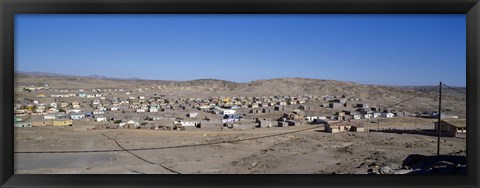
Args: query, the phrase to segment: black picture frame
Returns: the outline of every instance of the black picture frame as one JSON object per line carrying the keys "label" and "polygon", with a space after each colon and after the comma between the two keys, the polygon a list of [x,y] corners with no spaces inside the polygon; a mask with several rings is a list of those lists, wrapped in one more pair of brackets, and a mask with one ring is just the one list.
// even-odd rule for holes
{"label": "black picture frame", "polygon": [[[0,55],[1,59],[0,72],[1,77],[0,94],[0,118],[1,122],[0,131],[0,186],[5,187],[52,187],[56,186],[65,187],[71,186],[86,187],[140,187],[155,186],[178,187],[207,187],[218,186],[241,187],[245,186],[256,187],[381,187],[389,186],[401,187],[478,187],[480,178],[478,162],[479,156],[478,140],[479,136],[478,122],[479,112],[479,90],[478,83],[480,77],[478,73],[480,60],[479,56],[480,32],[480,5],[477,0],[340,0],[250,0],[246,1],[230,0],[102,0],[95,1],[87,0],[45,0],[41,1],[29,0],[1,0],[1,48]],[[13,126],[14,68],[14,14],[154,14],[160,13],[177,14],[194,14],[235,14],[239,13],[272,14],[276,13],[289,14],[385,14],[466,14],[467,32],[467,67],[466,71],[467,81],[467,123],[469,130],[467,134],[467,175],[461,175],[343,175],[18,175],[14,174],[14,130]]]}

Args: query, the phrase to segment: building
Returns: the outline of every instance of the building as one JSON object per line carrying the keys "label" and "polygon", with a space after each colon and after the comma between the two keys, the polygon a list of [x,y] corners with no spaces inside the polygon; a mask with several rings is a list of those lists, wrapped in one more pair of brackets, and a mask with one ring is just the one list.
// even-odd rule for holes
{"label": "building", "polygon": [[222,123],[232,122],[239,121],[240,121],[240,115],[236,114],[227,114],[229,115],[224,115],[223,120],[222,118]]}
{"label": "building", "polygon": [[348,131],[350,130],[351,126],[348,125],[338,124],[331,125],[330,123],[326,123],[325,126],[325,132],[334,133]]}
{"label": "building", "polygon": [[335,109],[341,108],[343,105],[344,104],[338,103],[329,103],[329,107]]}
{"label": "building", "polygon": [[107,118],[105,117],[96,117],[96,122],[106,122],[107,120]]}
{"label": "building", "polygon": [[180,125],[186,127],[195,127],[200,124],[197,122],[193,122],[181,121],[177,121],[173,123],[176,125]]}
{"label": "building", "polygon": [[28,127],[32,127],[32,123],[30,122],[16,122],[14,125],[14,127],[20,127],[18,128]]}
{"label": "building", "polygon": [[71,115],[70,113],[70,118],[73,120],[77,120],[81,119],[85,117],[85,115],[80,113],[72,113]]}
{"label": "building", "polygon": [[53,121],[51,120],[42,120],[38,121],[32,121],[32,125],[33,127],[42,126],[53,125]]}
{"label": "building", "polygon": [[192,112],[188,114],[188,117],[192,118],[196,118],[198,115],[198,113],[196,112]]}
{"label": "building", "polygon": [[365,132],[365,128],[363,126],[353,125],[355,126],[351,126],[349,130],[349,131],[354,132]]}
{"label": "building", "polygon": [[387,113],[383,112],[385,113],[381,113],[381,116],[384,117],[389,118],[393,118],[394,116],[394,114],[389,112]]}
{"label": "building", "polygon": [[158,112],[158,109],[154,107],[151,107],[149,110],[149,112]]}
{"label": "building", "polygon": [[54,114],[46,114],[46,116],[45,114],[43,118],[46,119],[56,119],[57,116]]}
{"label": "building", "polygon": [[[441,120],[441,130],[442,132],[459,133],[466,133],[466,120],[464,119],[443,119],[445,120]],[[438,130],[438,122],[435,122],[435,130]]]}
{"label": "building", "polygon": [[73,125],[73,121],[68,119],[55,119],[57,120],[53,120],[53,125],[56,126],[71,126]]}
{"label": "building", "polygon": [[235,114],[236,112],[236,110],[228,109],[222,109],[221,111],[222,115],[224,115]]}
{"label": "building", "polygon": [[288,127],[289,125],[289,123],[285,121],[278,121],[278,125],[276,126],[281,127]]}
{"label": "building", "polygon": [[257,117],[256,122],[258,123],[257,127],[263,128],[267,128],[272,127],[276,124],[274,123],[276,122],[264,119],[258,119]]}

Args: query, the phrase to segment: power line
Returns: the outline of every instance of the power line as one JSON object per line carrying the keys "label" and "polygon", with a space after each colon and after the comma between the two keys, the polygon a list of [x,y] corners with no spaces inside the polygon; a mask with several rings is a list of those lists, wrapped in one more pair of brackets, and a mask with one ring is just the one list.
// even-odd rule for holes
{"label": "power line", "polygon": [[448,88],[456,91],[462,93],[466,95],[466,92],[456,89],[445,84],[442,85]]}
{"label": "power line", "polygon": [[413,99],[426,94],[431,91],[438,88],[440,86],[435,86],[437,87],[434,87],[426,91],[424,91],[424,92],[414,96],[414,97],[409,98],[397,103],[393,105],[387,106],[389,107],[385,107],[386,109],[389,108],[393,107],[405,102]]}

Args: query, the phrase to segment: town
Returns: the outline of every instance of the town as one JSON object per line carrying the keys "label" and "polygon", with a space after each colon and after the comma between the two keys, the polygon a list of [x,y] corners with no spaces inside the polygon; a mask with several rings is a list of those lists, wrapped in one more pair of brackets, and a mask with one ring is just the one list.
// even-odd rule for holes
{"label": "town", "polygon": [[[15,104],[15,127],[64,126],[80,126],[93,123],[94,127],[88,130],[109,129],[133,129],[178,130],[203,129],[213,130],[228,129],[246,129],[314,125],[323,125],[326,132],[334,133],[344,131],[365,132],[366,128],[365,119],[379,122],[381,118],[411,117],[435,118],[439,114],[435,111],[427,112],[420,112],[396,111],[394,107],[382,109],[365,103],[359,98],[354,96],[336,95],[316,96],[312,95],[262,96],[222,96],[206,98],[184,98],[159,94],[162,88],[149,87],[135,90],[123,89],[64,89],[52,88],[49,84],[41,83],[23,83],[16,86],[17,92],[33,93],[34,97],[17,100]],[[449,126],[448,130],[453,134],[466,132],[464,121],[459,123],[452,123],[446,122]],[[442,118],[453,119],[458,119],[458,116],[441,113]],[[431,129],[435,129],[432,124]]]}

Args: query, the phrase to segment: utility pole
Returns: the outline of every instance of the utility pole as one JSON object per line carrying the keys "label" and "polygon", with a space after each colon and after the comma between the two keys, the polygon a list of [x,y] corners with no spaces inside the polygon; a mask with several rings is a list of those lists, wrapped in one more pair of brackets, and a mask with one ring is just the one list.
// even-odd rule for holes
{"label": "utility pole", "polygon": [[442,89],[442,82],[440,82],[439,89],[439,105],[438,116],[437,131],[438,135],[437,144],[437,156],[441,155],[440,154],[440,145],[441,129],[441,105]]}
{"label": "utility pole", "polygon": [[380,125],[380,117],[377,117],[377,131],[379,131]]}
{"label": "utility pole", "polygon": [[369,120],[366,120],[367,124],[367,133],[369,133]]}
{"label": "utility pole", "polygon": [[416,119],[416,117],[414,117],[414,120],[415,130],[417,130]]}

